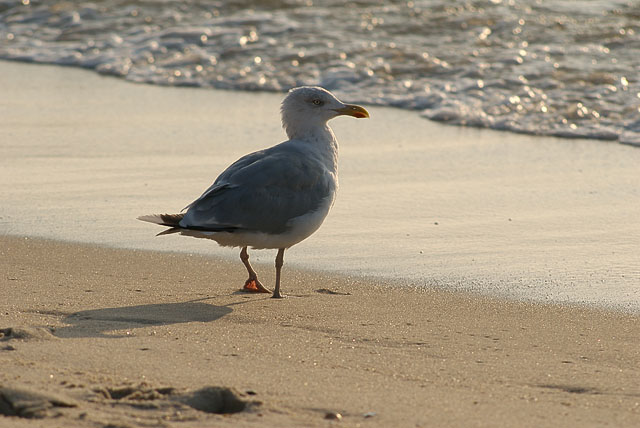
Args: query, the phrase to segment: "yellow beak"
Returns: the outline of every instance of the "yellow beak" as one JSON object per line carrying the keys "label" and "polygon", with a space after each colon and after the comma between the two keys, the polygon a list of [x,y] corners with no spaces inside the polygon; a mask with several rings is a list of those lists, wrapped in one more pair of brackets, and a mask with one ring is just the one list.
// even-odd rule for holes
{"label": "yellow beak", "polygon": [[367,110],[361,106],[348,104],[344,107],[339,109],[334,110],[340,114],[338,115],[347,115],[352,116],[356,118],[369,118],[370,116]]}

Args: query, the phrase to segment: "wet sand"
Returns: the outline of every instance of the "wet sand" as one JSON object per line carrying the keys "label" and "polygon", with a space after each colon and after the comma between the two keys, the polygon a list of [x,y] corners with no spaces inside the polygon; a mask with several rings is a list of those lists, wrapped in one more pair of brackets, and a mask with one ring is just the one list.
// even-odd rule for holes
{"label": "wet sand", "polygon": [[[637,262],[640,251],[640,149],[602,141],[564,140],[442,125],[420,118],[416,112],[368,106],[372,119],[338,118],[330,122],[340,142],[340,189],[334,208],[316,235],[287,251],[287,265],[365,276],[371,275],[411,286],[466,290],[516,299],[607,306],[640,313],[640,269]],[[160,228],[134,220],[138,215],[162,212],[177,212],[201,194],[225,167],[244,154],[284,140],[278,109],[283,95],[141,85],[79,69],[5,62],[0,62],[0,123],[0,233],[42,237],[131,248],[209,254],[236,260],[237,253],[208,242],[176,236],[153,237]],[[270,252],[252,252],[253,260],[271,265],[274,255]]]}
{"label": "wet sand", "polygon": [[[385,427],[576,426],[638,426],[640,419],[640,348],[637,317],[603,310],[504,301],[460,293],[413,289],[356,278],[285,268],[284,290],[291,296],[282,300],[236,292],[245,277],[241,264],[211,257],[106,248],[17,237],[0,237],[0,326],[5,336],[0,342],[0,394],[14,398],[5,388],[36,390],[39,394],[23,414],[45,418],[37,420],[0,416],[2,427],[132,427],[155,426],[182,427],[265,427],[332,426],[340,414],[339,426]],[[211,414],[182,403],[181,398],[214,386],[234,389],[242,400],[254,402],[245,411],[227,415]],[[260,269],[268,283],[273,281],[272,269]]]}

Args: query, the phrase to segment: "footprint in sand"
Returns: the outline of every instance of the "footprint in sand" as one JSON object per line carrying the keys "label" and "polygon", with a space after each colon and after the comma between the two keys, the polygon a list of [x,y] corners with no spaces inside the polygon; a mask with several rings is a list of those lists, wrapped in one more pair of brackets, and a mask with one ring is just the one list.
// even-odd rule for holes
{"label": "footprint in sand", "polygon": [[94,390],[108,399],[113,400],[136,407],[140,407],[139,403],[144,402],[149,404],[155,403],[157,407],[178,403],[206,413],[229,414],[241,412],[261,404],[261,402],[241,399],[242,394],[231,388],[215,386],[206,387],[193,391],[181,392],[172,387],[160,388],[153,388],[143,385],[137,386],[128,386],[112,388],[98,388]]}
{"label": "footprint in sand", "polygon": [[16,416],[24,418],[42,418],[56,416],[55,408],[66,407],[77,407],[77,404],[72,400],[66,397],[56,394],[37,392],[21,387],[8,387],[0,386],[0,415],[11,416]]}
{"label": "footprint in sand", "polygon": [[14,339],[29,340],[53,340],[58,339],[52,333],[50,329],[42,327],[11,327],[0,329],[0,341],[6,341]]}

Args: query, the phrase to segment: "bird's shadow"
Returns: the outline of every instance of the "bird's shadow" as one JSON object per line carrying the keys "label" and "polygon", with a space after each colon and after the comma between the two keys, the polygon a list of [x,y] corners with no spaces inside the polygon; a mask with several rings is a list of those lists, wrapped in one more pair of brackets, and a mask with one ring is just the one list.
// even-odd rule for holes
{"label": "bird's shadow", "polygon": [[[55,336],[62,338],[93,337],[116,338],[125,337],[131,334],[130,329],[194,322],[211,322],[219,319],[233,311],[229,306],[217,306],[197,301],[153,304],[120,307],[96,309],[81,311],[67,315],[63,320],[68,326],[60,327],[55,330]],[[126,330],[127,334],[106,334],[115,330]]]}

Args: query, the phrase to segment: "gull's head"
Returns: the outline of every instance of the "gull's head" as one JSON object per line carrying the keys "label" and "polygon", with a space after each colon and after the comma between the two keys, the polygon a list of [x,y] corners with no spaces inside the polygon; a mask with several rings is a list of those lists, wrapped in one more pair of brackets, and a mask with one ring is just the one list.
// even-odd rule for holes
{"label": "gull's head", "polygon": [[316,127],[324,127],[327,121],[335,117],[342,115],[346,115],[358,118],[369,118],[369,113],[363,107],[344,103],[337,99],[332,93],[321,87],[315,87],[305,86],[291,89],[283,101],[281,109],[283,126],[289,137],[293,138],[298,135],[307,131],[311,131]]}

